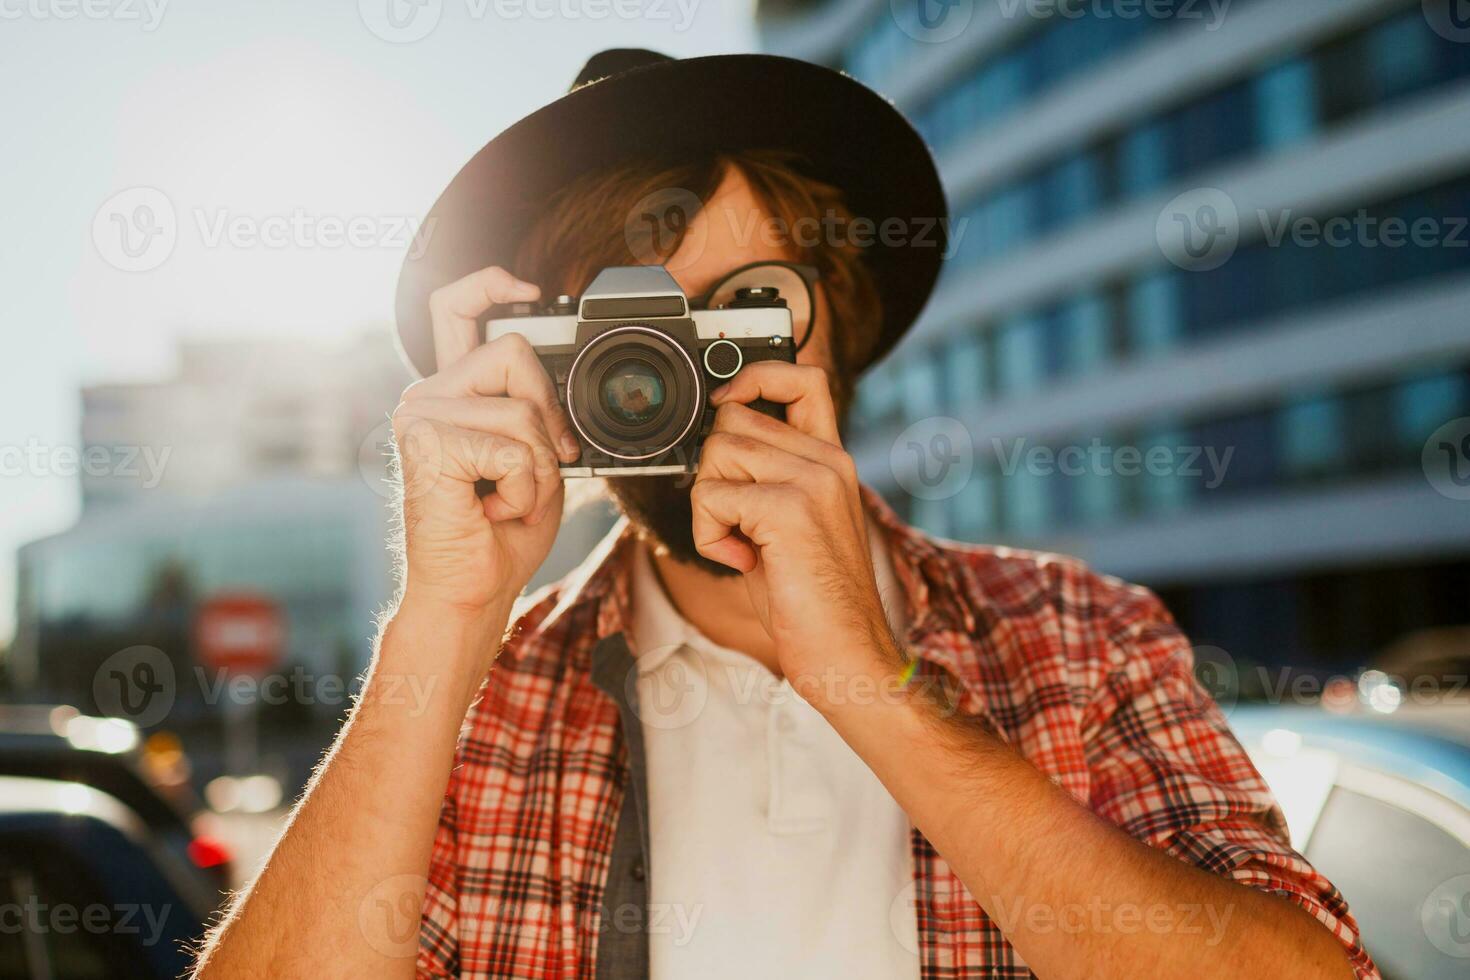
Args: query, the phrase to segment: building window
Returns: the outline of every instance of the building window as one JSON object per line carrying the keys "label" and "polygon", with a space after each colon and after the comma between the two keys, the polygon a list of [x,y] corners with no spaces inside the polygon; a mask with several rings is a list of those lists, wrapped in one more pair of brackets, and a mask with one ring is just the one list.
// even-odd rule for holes
{"label": "building window", "polygon": [[1279,438],[1284,469],[1293,478],[1306,479],[1338,474],[1346,463],[1346,437],[1343,404],[1339,399],[1319,395],[1300,398],[1285,406],[1279,417]]}
{"label": "building window", "polygon": [[1133,351],[1144,356],[1155,355],[1168,350],[1176,344],[1182,332],[1184,316],[1180,278],[1174,272],[1161,270],[1141,277],[1129,287],[1126,304],[1128,327],[1128,343]]}
{"label": "building window", "polygon": [[1412,451],[1417,451],[1435,430],[1449,421],[1470,413],[1470,381],[1464,373],[1440,373],[1403,382],[1393,391],[1394,415],[1399,442]]}
{"label": "building window", "polygon": [[1081,374],[1100,368],[1110,357],[1110,319],[1108,305],[1102,297],[1094,293],[1087,293],[1068,303],[1057,314],[1060,327],[1060,348],[1063,358],[1063,370],[1070,374]]}
{"label": "building window", "polygon": [[941,413],[941,381],[940,372],[933,351],[927,351],[908,358],[901,369],[902,403],[906,417],[912,421]]}
{"label": "building window", "polygon": [[962,406],[978,404],[986,399],[989,392],[984,337],[978,333],[967,330],[945,346],[943,367],[945,398],[946,403],[952,406]]}
{"label": "building window", "polygon": [[[1146,517],[1162,517],[1185,510],[1189,505],[1195,483],[1182,472],[1182,458],[1189,452],[1190,438],[1184,429],[1174,426],[1158,425],[1144,431],[1137,441],[1145,463],[1137,484],[1137,507]],[[1149,461],[1154,458],[1171,460],[1171,464],[1166,466],[1150,465]]]}
{"label": "building window", "polygon": [[1029,391],[1039,387],[1046,377],[1045,322],[1040,316],[1023,316],[1010,319],[999,328],[996,339],[997,387],[1002,393],[1011,394]]}
{"label": "building window", "polygon": [[1021,537],[1039,536],[1051,530],[1047,480],[1044,476],[1029,469],[1023,461],[1013,472],[1000,478],[1002,502],[1005,526],[1008,532]]}
{"label": "building window", "polygon": [[1317,127],[1317,99],[1315,74],[1312,63],[1297,58],[1270,69],[1257,79],[1254,87],[1257,139],[1262,147],[1274,149],[1294,144],[1310,136]]}

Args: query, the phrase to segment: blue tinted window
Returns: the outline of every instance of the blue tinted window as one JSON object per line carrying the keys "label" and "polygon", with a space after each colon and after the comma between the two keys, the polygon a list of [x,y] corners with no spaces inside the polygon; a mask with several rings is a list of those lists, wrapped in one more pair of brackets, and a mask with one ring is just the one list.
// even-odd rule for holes
{"label": "blue tinted window", "polygon": [[1045,377],[1044,320],[1034,316],[1024,316],[1010,319],[1000,327],[996,338],[997,384],[1000,390],[1008,394],[1037,388]]}
{"label": "blue tinted window", "polygon": [[933,500],[914,498],[911,503],[908,518],[911,523],[930,534],[940,537],[952,538],[956,536],[951,528],[949,501],[943,499]]}
{"label": "blue tinted window", "polygon": [[952,526],[950,531],[961,540],[980,541],[995,533],[999,527],[999,518],[996,496],[996,477],[992,474],[977,470],[960,493],[951,499]]}
{"label": "blue tinted window", "polygon": [[1093,154],[1080,154],[1063,161],[1047,174],[1045,192],[1043,198],[1047,213],[1047,225],[1056,227],[1065,226],[1095,211],[1103,197],[1098,162]]}
{"label": "blue tinted window", "polygon": [[1272,148],[1293,144],[1311,135],[1317,127],[1317,99],[1315,73],[1312,64],[1304,60],[1293,60],[1269,70],[1257,79],[1254,92],[1257,138],[1263,147]]}
{"label": "blue tinted window", "polygon": [[950,342],[945,352],[944,371],[946,399],[951,405],[965,405],[978,403],[988,396],[988,386],[984,338],[977,333],[965,332]]}
{"label": "blue tinted window", "polygon": [[1342,468],[1346,460],[1346,438],[1343,405],[1337,398],[1316,396],[1299,399],[1284,407],[1279,418],[1279,439],[1284,468],[1293,475],[1306,476],[1334,472]]}
{"label": "blue tinted window", "polygon": [[1165,183],[1170,177],[1174,169],[1166,127],[1160,122],[1133,130],[1123,138],[1119,151],[1119,187],[1125,197],[1141,195]]}
{"label": "blue tinted window", "polygon": [[1009,532],[1022,536],[1040,535],[1050,529],[1050,502],[1048,498],[1047,477],[1027,466],[1024,461],[1009,475],[1003,475],[999,478],[1006,527]]}
{"label": "blue tinted window", "polygon": [[1141,277],[1130,286],[1127,301],[1127,313],[1130,345],[1135,352],[1146,355],[1162,352],[1174,346],[1182,332],[1184,311],[1182,300],[1180,277],[1172,271],[1161,271]]}
{"label": "blue tinted window", "polygon": [[1143,458],[1142,473],[1138,481],[1140,508],[1147,516],[1161,516],[1174,513],[1186,508],[1197,482],[1181,473],[1190,442],[1188,434],[1178,427],[1159,426],[1144,433],[1138,443]]}
{"label": "blue tinted window", "polygon": [[1084,373],[1103,365],[1109,357],[1109,331],[1110,321],[1107,304],[1099,295],[1088,293],[1066,304],[1059,313],[1061,350],[1063,355],[1063,369],[1070,373]]}
{"label": "blue tinted window", "polygon": [[911,357],[904,366],[901,377],[903,408],[907,418],[917,419],[938,414],[941,409],[940,373],[933,354],[928,353],[922,356]]}
{"label": "blue tinted window", "polygon": [[1095,453],[1092,440],[1080,439],[1070,446],[1059,450],[1058,462],[1059,473],[1052,479],[1061,485],[1068,500],[1066,510],[1072,522],[1083,527],[1100,526],[1115,520],[1122,511],[1123,494],[1125,478],[1117,473],[1114,458],[1119,444],[1114,440],[1103,436]]}
{"label": "blue tinted window", "polygon": [[1379,101],[1390,99],[1419,89],[1433,82],[1435,74],[1436,39],[1421,13],[1417,12],[1396,17],[1372,30],[1366,35],[1367,62],[1366,69],[1372,82],[1372,95]]}
{"label": "blue tinted window", "polygon": [[1250,94],[1246,86],[1236,85],[1178,111],[1171,123],[1177,134],[1174,147],[1178,156],[1177,165],[1181,173],[1196,172],[1215,162],[1229,158],[1249,148],[1252,144],[1254,132]]}
{"label": "blue tinted window", "polygon": [[1446,373],[1410,380],[1398,386],[1394,394],[1394,415],[1400,440],[1412,446],[1422,444],[1437,428],[1454,419],[1470,413],[1470,386],[1464,374]]}
{"label": "blue tinted window", "polygon": [[855,419],[863,425],[877,426],[903,418],[899,387],[895,378],[898,362],[890,360],[868,371],[859,385],[855,408]]}

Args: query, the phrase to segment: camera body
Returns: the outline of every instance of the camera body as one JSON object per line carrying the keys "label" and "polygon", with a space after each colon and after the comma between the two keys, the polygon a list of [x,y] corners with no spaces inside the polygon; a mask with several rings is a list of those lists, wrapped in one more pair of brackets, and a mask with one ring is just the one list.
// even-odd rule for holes
{"label": "camera body", "polygon": [[[556,385],[558,399],[568,412],[583,451],[576,462],[560,465],[564,477],[691,474],[697,471],[700,449],[715,419],[708,393],[732,377],[747,363],[766,360],[796,361],[791,314],[775,287],[741,289],[733,301],[720,309],[694,311],[672,276],[660,265],[603,268],[578,301],[564,295],[545,308],[520,303],[497,309],[486,325],[487,341],[514,332],[526,337]],[[749,407],[784,420],[784,406],[759,399]]]}

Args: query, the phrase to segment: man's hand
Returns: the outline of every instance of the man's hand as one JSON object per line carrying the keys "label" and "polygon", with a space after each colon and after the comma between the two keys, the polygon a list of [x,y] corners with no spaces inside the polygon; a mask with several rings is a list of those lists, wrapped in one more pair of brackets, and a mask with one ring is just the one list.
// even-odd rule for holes
{"label": "man's hand", "polygon": [[[700,554],[744,573],[753,604],[774,643],[782,672],[808,701],[859,675],[875,676],[898,668],[898,656],[885,620],[872,565],[864,514],[854,462],[841,446],[835,412],[825,372],[819,367],[762,361],[748,366],[711,397],[718,407],[715,424],[702,449],[699,472],[692,489],[693,536]],[[786,405],[787,419],[784,423],[746,407],[758,397]]]}
{"label": "man's hand", "polygon": [[[540,290],[493,266],[437,290],[430,301],[439,371],[408,388],[392,417],[403,475],[407,570],[404,604],[420,603],[477,614],[495,604],[508,607],[549,552],[559,525],[563,496],[558,460],[576,459],[578,446],[549,377],[525,338],[513,333],[478,347],[475,319],[493,304],[534,299]],[[478,480],[495,481],[495,491],[481,500],[474,489]]]}

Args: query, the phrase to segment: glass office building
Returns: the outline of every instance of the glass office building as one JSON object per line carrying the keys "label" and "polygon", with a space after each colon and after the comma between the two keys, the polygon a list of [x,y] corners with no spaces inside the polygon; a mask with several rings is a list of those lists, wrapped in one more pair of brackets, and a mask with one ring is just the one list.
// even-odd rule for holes
{"label": "glass office building", "polygon": [[[1470,28],[1448,0],[1239,0],[1218,3],[835,0],[761,5],[766,48],[841,68],[896,101],[937,155],[953,215],[949,261],[937,293],[909,339],[862,383],[850,443],[864,476],[913,522],[941,536],[1065,552],[1158,590],[1199,643],[1222,647],[1238,659],[1340,670],[1372,662],[1389,644],[1417,630],[1466,622],[1470,596],[1470,506],[1428,476],[1431,437],[1470,412]],[[953,493],[909,493],[896,460],[929,419],[961,422],[973,451],[973,473]],[[1231,234],[1224,261],[1192,264],[1169,251],[1169,227],[1177,218]]]}

